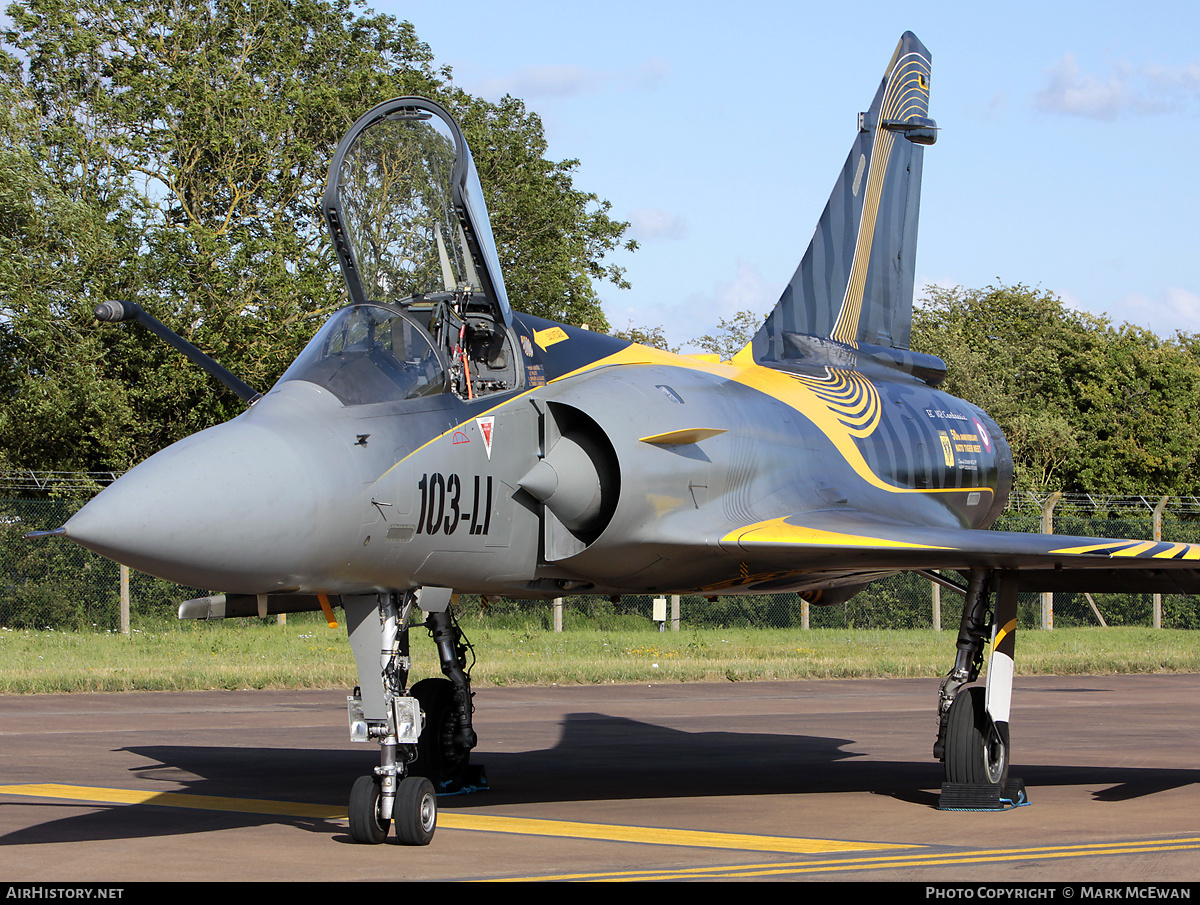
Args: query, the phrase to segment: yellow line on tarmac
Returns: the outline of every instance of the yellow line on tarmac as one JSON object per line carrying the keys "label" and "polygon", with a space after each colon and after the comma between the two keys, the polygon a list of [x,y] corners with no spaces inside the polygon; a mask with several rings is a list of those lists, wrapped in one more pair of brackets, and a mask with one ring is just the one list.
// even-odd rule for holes
{"label": "yellow line on tarmac", "polygon": [[57,784],[0,785],[0,794],[132,805],[148,805],[332,820],[347,820],[347,809],[326,805],[318,805],[265,800],[194,795],[182,793],[91,787]]}
{"label": "yellow line on tarmac", "polygon": [[[447,829],[660,845],[803,854],[910,849],[922,846],[710,832],[676,829],[583,823],[579,822],[469,814],[441,810],[438,815],[438,827]],[[266,800],[204,796],[181,793],[50,784],[0,785],[0,794],[132,805],[137,804],[332,820],[347,820],[347,808]]]}
{"label": "yellow line on tarmac", "polygon": [[804,861],[761,864],[711,866],[668,870],[573,874],[514,878],[510,879],[555,881],[574,880],[637,881],[683,879],[728,879],[812,873],[859,871],[909,867],[930,867],[1029,860],[1056,859],[1119,855],[1141,855],[1146,853],[1200,849],[1200,838],[1176,839],[1129,842],[1097,843],[1058,847],[1039,847],[986,851],[966,851]]}
{"label": "yellow line on tarmac", "polygon": [[802,854],[907,849],[919,846],[866,842],[858,842],[711,832],[664,828],[582,823],[566,821],[475,815],[470,816],[440,811],[438,817],[438,826],[447,828],[633,843]]}

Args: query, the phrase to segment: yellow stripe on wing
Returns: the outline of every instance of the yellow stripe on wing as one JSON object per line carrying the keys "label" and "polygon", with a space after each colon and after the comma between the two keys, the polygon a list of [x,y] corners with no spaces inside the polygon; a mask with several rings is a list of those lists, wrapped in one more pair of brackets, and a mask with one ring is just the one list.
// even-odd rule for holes
{"label": "yellow stripe on wing", "polygon": [[1200,545],[1194,544],[1136,540],[1126,541],[1109,541],[1051,550],[1051,554],[1096,555],[1130,558],[1180,559],[1187,560],[1200,559]]}
{"label": "yellow stripe on wing", "polygon": [[783,517],[753,524],[732,531],[723,538],[721,543],[785,545],[820,547],[844,547],[947,550],[952,548],[826,530],[791,524]]}

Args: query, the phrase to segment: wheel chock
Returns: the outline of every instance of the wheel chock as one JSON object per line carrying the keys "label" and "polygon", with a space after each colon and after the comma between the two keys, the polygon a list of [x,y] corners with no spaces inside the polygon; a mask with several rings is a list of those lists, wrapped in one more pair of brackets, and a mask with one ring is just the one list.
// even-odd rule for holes
{"label": "wheel chock", "polygon": [[1010,779],[1007,785],[988,783],[942,783],[938,806],[939,810],[972,811],[1002,811],[1030,804],[1022,779]]}
{"label": "wheel chock", "polygon": [[491,790],[483,767],[479,765],[469,765],[460,778],[435,782],[435,789],[438,796],[448,796],[468,794]]}

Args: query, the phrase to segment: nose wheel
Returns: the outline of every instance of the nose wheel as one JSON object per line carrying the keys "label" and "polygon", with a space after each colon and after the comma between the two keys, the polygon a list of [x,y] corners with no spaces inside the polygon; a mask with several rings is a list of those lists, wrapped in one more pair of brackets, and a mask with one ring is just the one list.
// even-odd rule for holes
{"label": "nose wheel", "polygon": [[391,817],[385,816],[385,798],[382,794],[380,777],[372,775],[358,777],[352,787],[349,805],[349,828],[352,839],[358,844],[382,844],[386,838],[390,827],[394,822],[397,841],[402,845],[422,846],[430,844],[436,830],[437,812],[436,794],[432,784],[425,777],[409,776],[399,782],[393,802]]}
{"label": "nose wheel", "polygon": [[433,785],[427,778],[416,776],[408,776],[399,784],[395,802],[393,819],[397,840],[404,845],[421,846],[428,845],[432,839],[436,828],[437,812],[436,794]]}
{"label": "nose wheel", "polygon": [[[396,840],[403,845],[429,845],[437,826],[437,792],[463,792],[462,778],[477,738],[471,726],[471,697],[466,659],[469,646],[449,614],[450,589],[426,589],[402,593],[342,598],[361,683],[346,700],[351,741],[378,741],[381,765],[352,785],[348,813],[351,839],[359,844],[381,844],[394,824]],[[435,639],[446,678],[425,680],[406,690],[410,662],[408,642],[409,616],[419,602],[430,609],[426,625]]]}
{"label": "nose wheel", "polygon": [[380,844],[386,839],[391,821],[382,816],[380,807],[382,799],[379,779],[374,776],[361,776],[353,783],[348,810],[350,834],[354,842],[362,844]]}

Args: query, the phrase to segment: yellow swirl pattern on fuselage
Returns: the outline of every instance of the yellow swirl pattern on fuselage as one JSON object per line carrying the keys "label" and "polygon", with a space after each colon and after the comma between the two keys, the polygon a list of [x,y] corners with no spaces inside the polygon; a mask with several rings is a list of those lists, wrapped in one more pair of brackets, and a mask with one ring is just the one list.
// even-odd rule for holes
{"label": "yellow swirl pattern on fuselage", "polygon": [[[723,380],[728,380],[761,392],[802,414],[825,436],[853,470],[870,486],[896,494],[932,495],[964,493],[964,487],[905,487],[886,481],[873,472],[855,440],[872,432],[878,424],[882,413],[882,404],[876,387],[850,369],[832,369],[862,380],[864,393],[873,399],[862,407],[858,426],[852,429],[843,418],[856,420],[850,413],[856,407],[842,400],[844,411],[839,414],[829,399],[819,395],[811,383],[797,379],[796,373],[763,367],[754,362],[749,345],[729,363],[712,363],[632,343],[625,349],[551,380],[552,384],[572,379],[605,367],[624,365],[668,365],[706,373]],[[990,486],[969,489],[990,498],[995,492]]]}
{"label": "yellow swirl pattern on fuselage", "polygon": [[826,367],[824,377],[815,377],[792,373],[788,375],[804,384],[822,401],[854,437],[865,438],[873,432],[879,423],[882,408],[879,394],[875,386],[860,374],[850,370]]}

